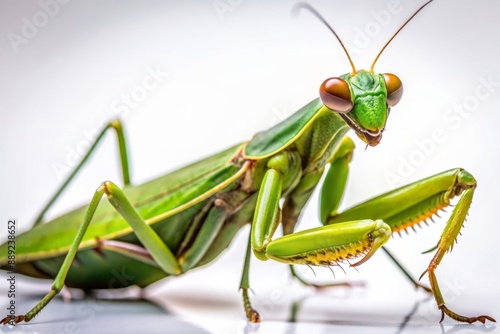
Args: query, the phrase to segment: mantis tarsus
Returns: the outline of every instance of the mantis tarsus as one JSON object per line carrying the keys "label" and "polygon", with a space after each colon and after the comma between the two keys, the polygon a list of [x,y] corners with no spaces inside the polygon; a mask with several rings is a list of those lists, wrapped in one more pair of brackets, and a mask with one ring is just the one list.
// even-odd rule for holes
{"label": "mantis tarsus", "polygon": [[[99,186],[89,205],[45,224],[41,224],[18,238],[17,271],[36,277],[56,278],[52,289],[42,301],[24,316],[5,317],[3,323],[29,321],[58,293],[64,284],[85,289],[108,288],[110,279],[109,272],[114,266],[126,265],[133,268],[136,278],[129,285],[145,286],[165,276],[175,276],[211,261],[227,246],[238,229],[249,222],[253,226],[241,282],[245,311],[250,321],[260,321],[260,316],[252,307],[248,296],[249,282],[248,276],[251,251],[261,260],[271,259],[289,264],[332,265],[347,261],[354,267],[364,263],[386,242],[391,234],[421,222],[449,204],[450,197],[461,196],[445,229],[436,254],[425,273],[429,275],[433,295],[442,314],[459,321],[469,322],[495,320],[489,316],[463,317],[445,306],[434,271],[447,250],[451,247],[459,232],[471,202],[476,183],[472,175],[461,169],[449,170],[385,194],[343,212],[337,212],[345,185],[354,145],[345,134],[351,128],[370,147],[380,143],[390,108],[396,105],[402,97],[402,82],[393,74],[375,74],[373,70],[377,57],[369,71],[357,71],[348,55],[352,68],[351,73],[325,80],[320,89],[320,98],[311,102],[289,118],[270,129],[256,135],[250,142],[241,144],[157,180],[135,187],[130,186],[125,142],[120,121],[111,121],[102,133],[112,129],[118,134],[125,189],[121,189],[107,180]],[[294,233],[299,214],[328,166],[321,196],[321,219],[324,226]],[[286,236],[273,240],[273,233],[281,225]],[[76,253],[82,266],[72,266]],[[326,23],[312,7],[301,5],[311,11]],[[45,235],[55,240],[42,244]],[[58,194],[48,203],[47,210],[57,198]],[[1,258],[0,263],[6,264],[9,258]],[[285,199],[283,206],[279,205],[281,197]],[[42,221],[44,209],[36,224]],[[100,200],[105,195],[110,202]],[[84,159],[75,172],[85,163]]]}

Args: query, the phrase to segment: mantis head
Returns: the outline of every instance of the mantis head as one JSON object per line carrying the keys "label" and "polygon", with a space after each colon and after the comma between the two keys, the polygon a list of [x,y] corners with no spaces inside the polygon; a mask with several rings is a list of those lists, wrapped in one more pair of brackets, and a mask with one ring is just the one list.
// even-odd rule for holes
{"label": "mantis head", "polygon": [[356,133],[360,139],[370,146],[375,146],[380,142],[391,107],[395,106],[401,99],[403,91],[403,86],[401,81],[395,74],[376,74],[371,71],[359,71],[353,74],[348,73],[340,77],[336,77],[330,78],[324,81],[320,88],[320,97],[324,105],[331,110],[337,112]]}
{"label": "mantis head", "polygon": [[353,71],[338,77],[333,77],[324,81],[320,88],[320,97],[324,105],[331,110],[338,113],[344,120],[356,133],[360,139],[370,146],[375,146],[380,143],[389,113],[391,107],[395,106],[401,99],[403,92],[403,86],[401,80],[395,75],[390,73],[376,74],[373,70],[375,64],[382,53],[394,38],[412,18],[433,0],[430,0],[420,7],[394,34],[380,51],[373,62],[369,71],[356,71],[354,64],[345,46],[337,34],[321,15],[310,5],[303,3],[299,4],[297,8],[304,8],[313,13],[335,36],[344,50],[351,65]]}

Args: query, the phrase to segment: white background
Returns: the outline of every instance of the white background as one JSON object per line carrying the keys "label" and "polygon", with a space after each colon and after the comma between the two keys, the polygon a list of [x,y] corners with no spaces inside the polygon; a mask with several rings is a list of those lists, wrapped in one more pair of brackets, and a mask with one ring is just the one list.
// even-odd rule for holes
{"label": "white background", "polygon": [[[351,71],[348,62],[336,40],[318,20],[305,11],[298,17],[291,16],[292,1],[212,1],[146,1],[74,1],[50,8],[52,16],[45,15],[48,1],[0,2],[0,104],[1,166],[0,219],[17,218],[19,231],[28,229],[37,212],[61,183],[61,166],[69,166],[67,159],[87,141],[86,133],[95,132],[103,121],[118,116],[123,119],[129,145],[133,182],[139,183],[246,139],[276,123],[316,97],[322,80]],[[392,110],[381,145],[366,150],[358,139],[344,207],[398,186],[453,167],[464,167],[476,177],[478,186],[463,234],[453,252],[445,257],[437,273],[451,309],[469,314],[486,312],[500,318],[497,246],[500,229],[497,218],[500,161],[497,129],[499,122],[500,86],[485,87],[482,79],[500,83],[498,5],[493,1],[437,0],[420,13],[386,49],[374,71],[395,73],[403,80],[405,91],[401,103]],[[386,319],[387,326],[397,326],[422,294],[416,294],[382,253],[356,271],[348,269],[348,277],[336,269],[337,278],[367,282],[367,289],[329,293],[334,298],[312,303],[302,318],[335,321],[352,318],[359,325],[366,319]],[[237,292],[247,233],[246,229],[234,242],[230,250],[213,266],[189,273],[186,277],[157,284],[146,292],[173,312],[191,316],[224,310],[219,316],[239,319],[235,329],[230,326],[228,332],[242,331],[243,315]],[[310,1],[331,24],[351,50],[357,69],[368,68],[383,44],[422,3],[398,1],[335,1]],[[315,294],[310,290],[291,284],[286,267],[278,263],[252,261],[252,284],[265,319],[284,320],[289,304],[286,296]],[[88,200],[99,183],[107,179],[120,182],[116,144],[110,135],[50,215],[55,216]],[[446,220],[439,220],[436,225],[390,241],[389,246],[417,277],[426,267],[430,257],[419,254],[435,245]],[[139,90],[150,68],[169,74],[128,112],[115,113],[122,98]],[[300,228],[318,226],[316,196],[304,213]],[[440,315],[430,300],[420,313],[420,323],[436,325]],[[458,106],[467,112],[451,121],[444,116]],[[331,281],[333,276],[327,269],[316,269],[317,279]],[[36,31],[26,35],[26,22],[38,24]],[[428,144],[436,130],[441,133],[439,143]],[[50,317],[50,305],[36,320]],[[216,10],[216,3],[228,6],[226,11]],[[13,36],[24,39],[22,44],[14,45]],[[395,185],[387,175],[400,177]],[[308,268],[301,273],[314,280]]]}

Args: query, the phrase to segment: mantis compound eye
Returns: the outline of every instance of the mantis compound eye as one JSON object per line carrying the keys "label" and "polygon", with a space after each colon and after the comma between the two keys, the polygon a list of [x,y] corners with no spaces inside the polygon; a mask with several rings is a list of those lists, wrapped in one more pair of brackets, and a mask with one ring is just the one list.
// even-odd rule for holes
{"label": "mantis compound eye", "polygon": [[328,108],[336,112],[342,113],[346,113],[350,111],[353,107],[353,103],[351,99],[351,94],[350,89],[348,83],[344,80],[337,77],[333,77],[328,79],[323,82],[320,88],[320,97],[324,105]]}
{"label": "mantis compound eye", "polygon": [[395,75],[390,73],[386,73],[381,75],[383,75],[386,86],[387,94],[387,106],[392,107],[399,103],[402,97],[403,91],[403,85],[400,79]]}

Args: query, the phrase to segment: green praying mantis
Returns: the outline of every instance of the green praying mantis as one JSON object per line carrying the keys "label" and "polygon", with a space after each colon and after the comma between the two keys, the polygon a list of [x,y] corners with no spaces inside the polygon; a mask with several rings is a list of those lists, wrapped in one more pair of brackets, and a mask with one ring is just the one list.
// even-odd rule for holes
{"label": "green praying mantis", "polygon": [[[395,74],[375,74],[374,66],[385,48],[406,24],[432,0],[425,4],[396,32],[379,53],[368,71],[356,69],[345,47],[335,32],[313,8],[305,4],[299,5],[316,15],[333,33],[344,49],[352,68],[350,73],[325,80],[320,88],[320,96],[277,125],[256,135],[250,141],[233,146],[219,153],[141,185],[131,186],[125,137],[120,120],[113,120],[103,129],[86,155],[41,212],[31,230],[17,237],[15,271],[29,276],[54,280],[51,291],[25,315],[9,315],[0,321],[7,324],[31,321],[65,286],[88,290],[126,287],[133,285],[144,287],[168,276],[177,276],[211,262],[228,246],[235,235],[244,226],[251,223],[251,228],[240,286],[246,315],[249,321],[260,322],[260,315],[252,306],[248,293],[250,288],[249,275],[251,254],[261,260],[273,260],[290,265],[292,276],[307,284],[295,271],[294,265],[333,266],[345,263],[356,268],[371,258],[387,242],[391,235],[421,223],[449,205],[453,197],[458,199],[435,250],[435,254],[422,276],[428,275],[430,288],[421,285],[402,269],[415,285],[431,292],[442,315],[462,322],[495,321],[490,315],[464,316],[449,309],[439,288],[436,269],[457,238],[471,203],[477,183],[471,173],[459,168],[443,172],[380,195],[342,212],[338,211],[346,183],[355,143],[345,134],[351,129],[368,146],[377,146],[381,141],[390,110],[402,99],[403,84]],[[89,204],[43,224],[43,218],[87,160],[107,131],[114,131],[118,139],[124,186],[120,188],[110,180],[99,185]],[[324,175],[320,203],[321,227],[295,232],[301,212]],[[125,266],[134,280],[118,283],[111,273]],[[0,266],[9,270],[9,242],[0,248]],[[274,233],[281,226],[284,237],[274,238]]]}

